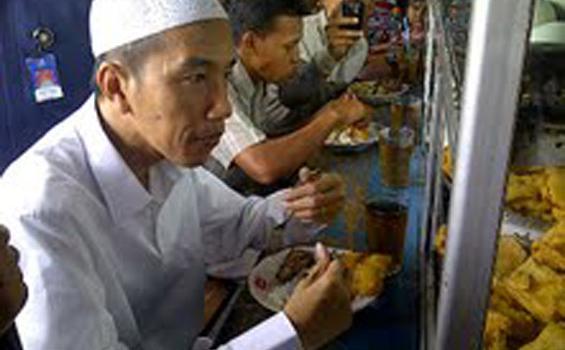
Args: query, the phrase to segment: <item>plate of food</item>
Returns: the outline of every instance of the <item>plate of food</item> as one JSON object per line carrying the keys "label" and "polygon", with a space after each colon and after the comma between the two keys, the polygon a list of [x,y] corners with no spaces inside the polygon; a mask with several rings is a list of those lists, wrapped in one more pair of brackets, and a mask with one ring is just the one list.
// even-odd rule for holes
{"label": "plate of food", "polygon": [[329,135],[325,142],[325,146],[341,151],[345,150],[348,151],[361,151],[378,142],[378,128],[376,123],[372,122],[365,125],[352,125],[347,127],[336,129]]}
{"label": "plate of food", "polygon": [[409,89],[408,85],[401,83],[401,80],[390,78],[385,78],[375,81],[362,81],[353,83],[350,87],[350,91],[363,102],[376,107],[389,104],[406,93]]}
{"label": "plate of food", "polygon": [[[298,247],[288,248],[265,258],[254,268],[248,278],[248,284],[251,295],[264,307],[275,312],[281,311],[298,283],[304,275],[315,263],[315,248],[308,246],[300,246]],[[328,248],[334,257],[341,260],[347,272],[347,283],[352,295],[352,310],[357,311],[363,309],[374,301],[383,291],[384,283],[391,261],[389,256],[375,254],[361,253],[335,248]]]}

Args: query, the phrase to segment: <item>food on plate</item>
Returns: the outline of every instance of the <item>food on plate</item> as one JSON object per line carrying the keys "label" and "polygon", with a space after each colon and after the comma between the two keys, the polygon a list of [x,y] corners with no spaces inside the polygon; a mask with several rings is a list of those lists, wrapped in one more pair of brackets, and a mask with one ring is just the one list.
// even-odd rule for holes
{"label": "food on plate", "polygon": [[528,257],[528,254],[519,242],[512,236],[502,236],[499,241],[498,250],[494,271],[495,278],[502,278],[508,275],[518,268]]}
{"label": "food on plate", "polygon": [[546,266],[538,264],[534,259],[530,258],[508,277],[504,282],[508,292],[512,298],[538,320],[547,323],[565,318],[565,275],[561,275],[550,268]]}
{"label": "food on plate", "polygon": [[325,144],[352,145],[356,145],[366,143],[370,141],[372,136],[374,137],[375,133],[370,129],[375,127],[368,122],[367,124],[357,125],[353,125],[343,128],[339,128],[334,130],[328,137]]}
{"label": "food on plate", "polygon": [[[509,326],[504,329],[504,337],[509,341],[515,343],[524,343],[530,341],[535,338],[539,331],[538,322],[525,310],[516,302],[513,299],[504,283],[494,280],[492,289],[489,312],[494,312],[504,317],[505,323]],[[489,319],[487,318],[487,329],[497,330],[500,325],[488,325]],[[500,318],[496,318],[489,321],[492,322],[498,322]],[[491,337],[494,335],[490,334],[487,336]]]}
{"label": "food on plate", "polygon": [[505,201],[507,206],[511,209],[527,216],[537,218],[549,222],[553,222],[565,219],[565,167],[522,167],[524,168],[514,169],[510,175],[508,181]]}
{"label": "food on plate", "polygon": [[520,348],[520,350],[561,350],[565,349],[565,325],[556,323],[549,323],[544,329],[536,339],[536,340]]}
{"label": "food on plate", "polygon": [[314,265],[315,261],[314,254],[310,251],[303,250],[299,249],[291,249],[289,253],[286,256],[284,261],[280,267],[276,275],[277,280],[281,283],[286,283],[294,279],[298,274]]}
{"label": "food on plate", "polygon": [[508,349],[507,342],[507,333],[510,328],[511,324],[507,317],[495,311],[490,311],[490,309],[487,313],[487,319],[485,327],[484,336],[484,345],[486,349],[491,350],[504,350]]}
{"label": "food on plate", "polygon": [[353,93],[358,96],[362,98],[385,98],[390,95],[394,95],[402,92],[405,88],[400,79],[390,78],[383,78],[376,81],[366,81],[353,83],[350,88]]}
{"label": "food on plate", "polygon": [[565,224],[560,224],[551,229],[539,240],[535,241],[532,245],[532,256],[537,263],[545,265],[559,272],[565,273]]}
{"label": "food on plate", "polygon": [[[528,258],[528,254],[519,242],[513,236],[502,235],[499,242],[494,271],[494,277],[500,279],[510,274]],[[436,251],[440,257],[445,257],[447,239],[448,233],[446,225],[442,225],[438,230],[435,239],[434,245]]]}
{"label": "food on plate", "polygon": [[565,209],[565,167],[560,168],[548,168],[546,171],[548,179],[547,180],[547,185],[551,202],[556,206],[560,208]]}
{"label": "food on plate", "polygon": [[391,263],[391,258],[388,256],[372,254],[357,260],[356,264],[347,270],[350,271],[350,289],[353,296],[372,296],[379,295],[382,291],[385,279]]}

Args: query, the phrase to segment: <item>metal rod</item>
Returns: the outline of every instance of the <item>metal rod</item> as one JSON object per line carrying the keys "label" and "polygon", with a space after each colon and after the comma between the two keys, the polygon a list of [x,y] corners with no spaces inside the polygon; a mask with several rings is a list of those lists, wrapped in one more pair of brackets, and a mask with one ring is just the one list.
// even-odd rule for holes
{"label": "metal rod", "polygon": [[472,26],[468,52],[457,161],[451,204],[447,250],[439,305],[437,349],[452,350],[480,349],[486,309],[490,292],[491,275],[501,215],[501,205],[514,126],[521,77],[530,23],[531,0],[482,0],[473,2]]}

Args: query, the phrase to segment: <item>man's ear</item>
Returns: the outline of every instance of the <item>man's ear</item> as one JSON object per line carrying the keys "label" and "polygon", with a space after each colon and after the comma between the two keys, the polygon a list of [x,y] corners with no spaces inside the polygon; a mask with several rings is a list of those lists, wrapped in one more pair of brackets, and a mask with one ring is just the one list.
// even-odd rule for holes
{"label": "man's ear", "polygon": [[242,39],[241,37],[240,47],[243,52],[247,54],[251,54],[255,55],[255,56],[259,54],[258,47],[259,36],[255,33],[251,31],[247,31],[247,32],[243,34]]}
{"label": "man's ear", "polygon": [[121,113],[127,113],[131,111],[130,104],[128,100],[128,89],[131,88],[131,77],[129,72],[127,72],[125,68],[118,63],[107,62],[103,62],[100,66],[96,74],[96,83],[102,97],[109,101],[117,107]]}

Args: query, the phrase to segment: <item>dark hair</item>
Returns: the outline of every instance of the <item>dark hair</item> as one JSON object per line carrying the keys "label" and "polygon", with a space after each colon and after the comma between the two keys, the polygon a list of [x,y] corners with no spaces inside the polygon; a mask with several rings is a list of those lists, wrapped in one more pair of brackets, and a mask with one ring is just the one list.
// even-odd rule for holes
{"label": "dark hair", "polygon": [[146,59],[150,56],[150,53],[164,48],[165,46],[165,40],[162,35],[157,34],[133,42],[112,50],[95,58],[91,80],[91,83],[97,97],[100,93],[99,88],[96,83],[96,75],[100,67],[103,62],[115,61],[120,62],[134,77],[139,77]]}
{"label": "dark hair", "polygon": [[224,0],[222,1],[229,16],[232,28],[235,43],[239,44],[243,34],[249,31],[253,31],[259,33],[265,33],[269,31],[275,19],[280,16],[297,16],[301,17],[310,14],[309,8],[304,1],[296,0]]}

